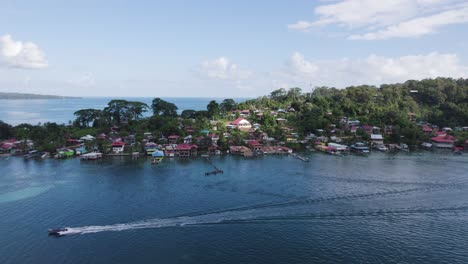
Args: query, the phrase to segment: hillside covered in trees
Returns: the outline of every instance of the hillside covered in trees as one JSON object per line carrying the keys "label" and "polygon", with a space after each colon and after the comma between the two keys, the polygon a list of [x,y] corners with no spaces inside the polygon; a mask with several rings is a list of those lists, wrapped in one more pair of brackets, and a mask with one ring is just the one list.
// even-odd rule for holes
{"label": "hillside covered in trees", "polygon": [[[421,124],[428,124],[443,127],[459,128],[468,126],[468,79],[437,78],[418,81],[411,80],[401,84],[386,84],[379,87],[363,85],[340,89],[324,87],[317,87],[312,91],[304,93],[300,88],[278,89],[265,96],[239,103],[227,98],[221,102],[211,101],[207,106],[207,110],[199,111],[187,109],[180,112],[175,104],[156,97],[150,106],[140,102],[121,100],[111,100],[105,109],[83,109],[75,113],[76,119],[71,125],[60,125],[53,123],[38,125],[23,124],[13,127],[0,121],[0,139],[12,138],[33,140],[39,148],[50,150],[65,144],[67,139],[80,137],[89,134],[110,133],[112,127],[119,127],[120,136],[135,135],[137,141],[142,139],[143,132],[150,132],[161,137],[176,134],[182,137],[192,133],[194,137],[204,135],[199,131],[208,130],[221,135],[228,131],[231,135],[229,141],[239,144],[249,136],[244,132],[226,129],[226,125],[241,114],[252,123],[259,123],[259,132],[265,132],[268,136],[284,142],[293,133],[298,140],[318,131],[326,135],[341,130],[342,136],[349,136],[349,132],[344,129],[347,124],[342,120],[359,120],[361,125],[366,124],[382,128],[390,127],[392,131],[391,135],[386,137],[386,142],[403,142],[414,145],[429,139],[421,130]],[[467,136],[463,129],[458,129],[457,135],[460,140],[466,140]],[[221,136],[219,144],[224,149],[229,142]],[[153,114],[148,117],[143,114],[151,110]]]}

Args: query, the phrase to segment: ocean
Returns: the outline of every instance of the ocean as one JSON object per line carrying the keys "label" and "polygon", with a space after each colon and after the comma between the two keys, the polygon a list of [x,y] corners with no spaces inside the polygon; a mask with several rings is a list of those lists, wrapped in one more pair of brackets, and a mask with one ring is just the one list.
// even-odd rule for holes
{"label": "ocean", "polygon": [[[123,98],[89,97],[85,97],[81,99],[56,99],[52,100],[48,99],[42,100],[0,100],[0,120],[9,124],[14,125],[25,123],[35,125],[46,122],[54,122],[60,124],[67,124],[75,119],[74,112],[83,109],[91,108],[96,109],[102,109],[107,106],[107,103],[113,99],[122,99],[134,101],[139,101],[147,104],[151,107],[151,103],[154,98],[147,97]],[[211,100],[216,100],[219,104],[226,98],[161,98],[167,101],[176,104],[180,112],[187,109],[197,110],[206,110],[206,107]],[[244,98],[233,98],[238,103],[247,100]],[[147,114],[151,115],[151,109]]]}
{"label": "ocean", "polygon": [[[115,157],[100,161],[60,160],[25,160],[13,157],[0,159],[0,263],[224,263],[228,264],[249,263],[468,263],[468,161],[466,156],[426,152],[393,154],[373,153],[367,157],[355,156],[335,157],[313,152],[303,154],[310,158],[310,162],[303,162],[290,156],[267,156],[250,159],[232,156],[214,156],[211,161],[225,173],[207,176],[203,173],[212,170],[212,165],[202,158],[188,160],[168,159],[157,165],[151,165],[147,159],[133,160]],[[68,227],[67,235],[60,237],[47,236],[47,228]]]}

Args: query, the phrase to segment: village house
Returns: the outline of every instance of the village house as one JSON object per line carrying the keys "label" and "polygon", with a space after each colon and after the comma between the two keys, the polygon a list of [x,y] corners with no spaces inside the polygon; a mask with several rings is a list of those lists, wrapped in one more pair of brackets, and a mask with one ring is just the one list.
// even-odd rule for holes
{"label": "village house", "polygon": [[427,125],[422,125],[422,129],[425,134],[432,135],[433,131],[432,128],[431,128]]}
{"label": "village house", "polygon": [[111,146],[112,148],[112,152],[116,154],[120,154],[124,152],[125,146],[125,142],[124,142],[119,139],[119,140],[114,141]]}
{"label": "village house", "polygon": [[212,155],[216,154],[220,154],[219,148],[217,144],[212,143],[208,148],[208,154]]}
{"label": "village house", "polygon": [[231,146],[230,145],[229,150],[232,155],[237,155],[248,156],[252,156],[253,154],[251,150],[247,147],[243,146]]}
{"label": "village house", "polygon": [[152,139],[153,139],[152,133],[150,132],[144,132],[143,136],[144,138],[149,140]]}
{"label": "village house", "polygon": [[293,153],[293,150],[290,148],[282,146],[263,146],[261,149],[261,150],[263,153],[264,154],[289,154]]}
{"label": "village house", "polygon": [[192,156],[197,154],[198,146],[196,145],[192,145],[184,143],[180,144],[178,144],[175,149],[175,152],[178,157],[185,158]]}
{"label": "village house", "polygon": [[368,125],[364,125],[360,128],[362,128],[362,131],[363,129],[365,133],[369,135],[373,133],[373,126]]}
{"label": "village house", "polygon": [[249,115],[250,114],[250,110],[241,110],[240,112],[240,116],[244,117]]}
{"label": "village house", "polygon": [[15,151],[16,149],[20,149],[20,142],[15,139],[4,140],[0,145],[0,149],[1,147],[2,152],[6,153],[10,153]]}
{"label": "village house", "polygon": [[104,140],[107,139],[107,135],[104,133],[100,133],[102,134],[99,134],[96,138],[100,140]]}
{"label": "village house", "polygon": [[88,134],[88,135],[81,137],[80,140],[85,141],[91,141],[95,140],[95,137],[92,136]]}
{"label": "village house", "polygon": [[240,130],[248,130],[252,127],[250,122],[245,119],[241,117],[239,117],[230,123],[230,125],[234,126],[234,127],[239,129]]}
{"label": "village house", "polygon": [[156,143],[152,142],[149,142],[145,144],[145,151],[147,155],[152,155],[152,153],[156,151],[157,149],[158,151],[158,145]]}
{"label": "village house", "polygon": [[371,134],[371,140],[374,145],[380,145],[384,144],[384,140],[382,135],[380,134]]}
{"label": "village house", "polygon": [[166,157],[174,157],[175,155],[176,149],[176,145],[165,145],[163,149],[164,153]]}
{"label": "village house", "polygon": [[262,144],[256,140],[249,140],[247,143],[251,150],[256,151],[260,151],[262,147]]}
{"label": "village house", "polygon": [[443,149],[452,149],[456,140],[457,139],[453,136],[449,135],[444,135],[446,136],[438,136],[431,138],[432,144],[433,142],[433,147]]}
{"label": "village house", "polygon": [[209,133],[211,134],[206,135],[211,139],[212,143],[217,144],[218,140],[219,140],[219,136],[218,135],[214,133]]}
{"label": "village house", "polygon": [[193,134],[194,133],[194,129],[190,126],[186,126],[185,128],[185,132],[188,134]]}
{"label": "village house", "polygon": [[277,117],[276,122],[281,125],[285,123],[286,121],[286,119],[284,118],[278,118]]}
{"label": "village house", "polygon": [[384,129],[384,133],[388,135],[392,135],[393,133],[393,126],[391,125],[385,125]]}
{"label": "village house", "polygon": [[347,124],[350,125],[359,126],[360,125],[360,121],[358,120],[351,120],[347,121]]}
{"label": "village house", "polygon": [[187,135],[189,136],[184,137],[184,143],[187,144],[191,144],[192,142],[192,135]]}

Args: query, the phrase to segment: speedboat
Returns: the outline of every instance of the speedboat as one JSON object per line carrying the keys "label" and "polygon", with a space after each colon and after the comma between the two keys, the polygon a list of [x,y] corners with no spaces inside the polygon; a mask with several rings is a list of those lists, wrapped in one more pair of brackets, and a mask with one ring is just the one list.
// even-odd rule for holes
{"label": "speedboat", "polygon": [[60,236],[65,235],[60,232],[64,232],[69,230],[66,228],[61,228],[57,229],[48,229],[48,234],[51,236]]}

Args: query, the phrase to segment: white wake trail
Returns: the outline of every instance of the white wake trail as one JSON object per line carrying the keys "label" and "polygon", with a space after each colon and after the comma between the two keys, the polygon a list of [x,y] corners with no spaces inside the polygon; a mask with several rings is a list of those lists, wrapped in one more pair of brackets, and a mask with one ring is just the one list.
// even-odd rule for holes
{"label": "white wake trail", "polygon": [[58,232],[62,235],[85,234],[102,232],[121,231],[135,229],[142,229],[159,228],[181,226],[203,224],[213,224],[236,220],[245,220],[254,219],[255,217],[251,215],[241,215],[238,213],[234,215],[227,213],[213,213],[215,214],[210,214],[195,216],[186,216],[170,218],[159,218],[142,221],[109,225],[74,227],[66,227],[67,231]]}

